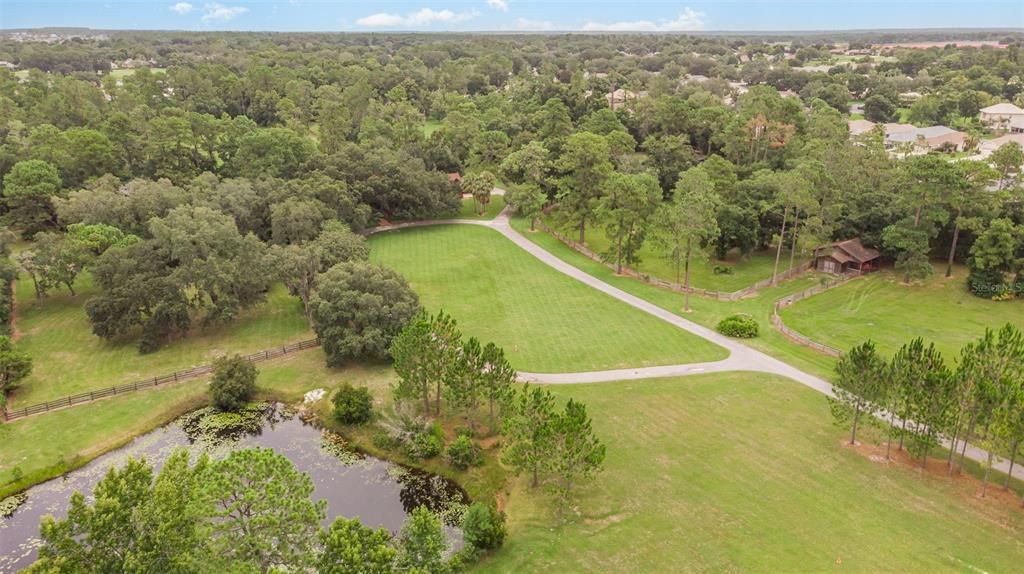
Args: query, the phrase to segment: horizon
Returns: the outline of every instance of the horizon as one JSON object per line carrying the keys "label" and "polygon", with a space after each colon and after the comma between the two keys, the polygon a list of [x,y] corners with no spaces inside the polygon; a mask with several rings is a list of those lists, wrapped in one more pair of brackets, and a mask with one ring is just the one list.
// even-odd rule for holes
{"label": "horizon", "polygon": [[164,0],[44,0],[40,1],[6,0],[0,3],[0,30],[9,31],[46,28],[83,28],[106,31],[281,32],[539,33],[589,33],[708,34],[738,33],[755,34],[783,33],[987,30],[1017,32],[1024,30],[1024,4],[1006,0],[924,2],[920,0],[883,1],[875,0],[793,0],[781,2],[758,0],[699,1],[679,3],[640,0],[625,5],[607,0],[582,4],[568,0],[541,2],[534,0],[389,0],[382,2],[357,3],[345,0],[224,0],[220,2]]}
{"label": "horizon", "polygon": [[[134,33],[139,32],[206,34],[227,33],[322,34],[340,34],[357,35],[361,34],[452,35],[499,34],[514,35],[639,35],[664,36],[677,35],[681,36],[738,35],[781,36],[786,35],[810,35],[820,33],[853,34],[884,34],[904,32],[921,33],[1011,33],[1024,34],[1024,27],[980,27],[862,28],[803,29],[795,30],[778,29],[750,30],[736,29],[677,31],[660,31],[626,30],[621,31],[558,29],[546,30],[516,30],[494,29],[464,30],[390,30],[386,29],[372,30],[283,30],[261,29],[205,29],[201,30],[181,28],[99,28],[79,26],[56,26],[46,25],[33,27],[0,27],[0,32],[42,31],[49,30],[80,30],[94,32]],[[961,40],[966,42],[979,40]]]}

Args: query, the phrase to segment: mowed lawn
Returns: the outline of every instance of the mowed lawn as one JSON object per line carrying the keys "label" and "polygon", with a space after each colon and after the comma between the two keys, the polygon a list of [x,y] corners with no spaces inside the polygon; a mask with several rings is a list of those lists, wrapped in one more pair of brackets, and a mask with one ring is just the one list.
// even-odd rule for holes
{"label": "mowed lawn", "polygon": [[55,290],[41,300],[35,299],[31,281],[24,277],[16,283],[16,329],[19,334],[18,345],[32,356],[34,362],[32,374],[9,396],[12,408],[173,372],[206,363],[219,356],[230,353],[250,353],[314,337],[305,319],[299,299],[289,296],[282,285],[274,285],[265,302],[244,312],[234,321],[203,328],[197,322],[189,333],[167,344],[152,354],[138,354],[136,336],[109,342],[94,335],[83,306],[97,291],[86,273],[76,283],[77,295],[73,297],[65,290]]}
{"label": "mowed lawn", "polygon": [[[755,252],[747,256],[742,256],[735,250],[730,252],[725,260],[717,260],[713,258],[696,258],[691,261],[691,286],[715,291],[732,292],[745,288],[757,282],[771,277],[774,269],[775,257],[775,250]],[[676,271],[674,263],[657,250],[649,238],[639,250],[640,262],[631,266],[638,271],[663,280],[674,282],[676,278]],[[586,246],[593,251],[602,254],[611,252],[612,244],[601,226],[591,225],[585,231]],[[789,251],[784,249],[779,264],[780,273],[789,269]],[[560,228],[561,233],[574,240],[578,239],[578,229]],[[732,273],[714,273],[715,266],[728,269]],[[801,264],[800,254],[798,253],[793,265]],[[549,216],[546,221],[549,225],[554,224]],[[684,280],[680,270],[680,284]]]}
{"label": "mowed lawn", "polygon": [[429,139],[435,131],[437,131],[442,125],[442,121],[433,119],[427,119],[424,124],[422,128],[423,134],[426,139]]}
{"label": "mowed lawn", "polygon": [[1015,572],[1024,564],[1024,513],[1015,501],[999,505],[974,498],[973,489],[939,476],[923,475],[904,466],[879,464],[841,444],[846,432],[831,424],[826,398],[795,383],[765,374],[729,373],[684,378],[551,387],[556,396],[585,402],[596,432],[608,446],[604,472],[579,484],[569,521],[562,526],[552,512],[550,495],[529,491],[526,476],[514,481],[507,498],[509,533],[503,548],[475,569],[479,572],[970,572]]}
{"label": "mowed lawn", "polygon": [[492,195],[489,202],[486,206],[482,215],[477,213],[478,206],[475,200],[471,197],[462,197],[460,210],[457,216],[458,219],[468,219],[489,220],[493,219],[504,209],[505,205],[504,196],[500,195]]}
{"label": "mowed lawn", "polygon": [[903,285],[899,274],[889,271],[870,274],[799,302],[781,312],[786,325],[811,338],[839,349],[847,349],[871,338],[885,355],[891,355],[902,345],[919,336],[934,343],[950,363],[957,360],[962,347],[981,336],[986,328],[998,329],[1008,322],[1024,329],[1024,301],[1016,300],[997,302],[972,296],[965,287],[966,267],[956,267],[951,278],[943,277],[944,267],[936,266],[936,274],[921,284]]}
{"label": "mowed lawn", "polygon": [[564,261],[609,284],[704,326],[714,328],[724,317],[737,313],[751,314],[759,323],[760,332],[758,338],[745,340],[744,344],[776,357],[792,365],[826,379],[832,376],[835,360],[830,356],[796,344],[771,327],[770,319],[774,302],[783,297],[803,290],[818,284],[821,274],[807,273],[773,287],[762,289],[752,296],[735,301],[719,301],[708,297],[690,296],[691,313],[683,313],[684,297],[682,293],[658,287],[627,276],[617,276],[612,269],[588,258],[566,246],[550,234],[541,231],[529,232],[529,222],[522,218],[512,218],[511,225],[522,235]]}
{"label": "mowed lawn", "polygon": [[727,351],[644,313],[553,270],[490,229],[467,225],[449,225],[393,231],[374,235],[370,238],[371,260],[393,268],[405,276],[430,312],[444,310],[454,316],[465,334],[502,346],[513,366],[523,371],[544,372],[584,371],[716,360],[726,357]]}

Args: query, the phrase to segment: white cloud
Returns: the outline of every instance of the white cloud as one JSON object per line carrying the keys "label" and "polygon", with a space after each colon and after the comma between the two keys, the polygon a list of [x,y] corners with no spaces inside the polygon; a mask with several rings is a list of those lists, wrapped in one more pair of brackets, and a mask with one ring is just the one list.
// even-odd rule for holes
{"label": "white cloud", "polygon": [[193,5],[189,3],[185,2],[178,2],[178,3],[171,5],[169,9],[181,15],[187,14],[192,11]]}
{"label": "white cloud", "polygon": [[520,31],[548,31],[555,30],[556,26],[553,22],[545,20],[532,20],[524,18],[517,18],[512,29]]}
{"label": "white cloud", "polygon": [[680,31],[693,31],[705,29],[706,24],[705,19],[706,14],[687,7],[675,20],[667,21],[663,20],[656,23],[648,20],[622,21],[610,23],[586,22],[582,28],[583,31],[638,31],[657,32]]}
{"label": "white cloud", "polygon": [[497,10],[504,12],[508,12],[508,0],[487,0],[487,5]]}
{"label": "white cloud", "polygon": [[419,11],[403,15],[388,13],[378,13],[355,20],[357,25],[365,27],[390,28],[411,27],[425,27],[435,23],[455,23],[467,21],[479,15],[477,11],[464,12],[456,13],[447,9],[436,11],[428,8],[424,8]]}
{"label": "white cloud", "polygon": [[204,5],[205,12],[202,17],[202,22],[217,21],[229,21],[242,14],[248,12],[248,8],[240,6],[224,6],[218,3]]}
{"label": "white cloud", "polygon": [[404,18],[398,14],[377,13],[357,20],[356,23],[361,26],[374,27],[401,26],[404,21]]}

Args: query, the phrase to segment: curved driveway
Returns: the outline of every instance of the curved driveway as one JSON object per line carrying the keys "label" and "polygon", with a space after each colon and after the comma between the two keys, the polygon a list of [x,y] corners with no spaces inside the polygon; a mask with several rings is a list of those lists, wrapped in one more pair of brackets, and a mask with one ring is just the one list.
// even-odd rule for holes
{"label": "curved driveway", "polygon": [[[725,348],[731,354],[722,361],[614,370],[568,373],[539,373],[519,372],[520,381],[547,384],[579,384],[680,376],[729,371],[751,371],[774,374],[791,379],[829,397],[833,397],[832,386],[829,382],[803,371],[708,328],[681,317],[647,301],[619,289],[565,262],[523,236],[510,226],[507,208],[492,221],[454,219],[414,222],[370,229],[363,233],[369,234],[412,227],[449,224],[468,224],[488,227],[497,231],[521,248],[549,266],[570,277],[640,310]],[[989,454],[984,450],[968,445],[967,457],[983,463]],[[1010,469],[1007,461],[996,461],[992,467],[1005,473]],[[1024,467],[1016,466],[1012,476],[1024,479]]]}

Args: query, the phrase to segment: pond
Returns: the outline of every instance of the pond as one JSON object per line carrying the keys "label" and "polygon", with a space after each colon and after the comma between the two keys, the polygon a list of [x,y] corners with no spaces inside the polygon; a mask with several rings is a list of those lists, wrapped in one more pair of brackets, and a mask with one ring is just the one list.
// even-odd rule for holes
{"label": "pond", "polygon": [[208,452],[215,457],[225,456],[230,450],[252,447],[271,448],[290,459],[297,469],[309,475],[315,486],[313,498],[327,501],[326,527],[336,517],[358,518],[367,526],[385,528],[396,534],[410,511],[420,505],[426,505],[439,512],[446,521],[446,533],[451,547],[461,546],[461,534],[456,527],[458,509],[469,502],[468,496],[458,485],[448,479],[357,453],[340,446],[335,437],[307,423],[282,405],[269,405],[251,429],[225,442],[212,443],[186,432],[182,422],[188,423],[188,416],[137,438],[127,445],[97,458],[87,465],[64,476],[30,488],[25,502],[7,519],[0,518],[0,574],[12,573],[31,565],[37,554],[40,518],[48,514],[64,518],[71,493],[77,490],[89,495],[110,466],[122,466],[129,457],[144,458],[158,469],[175,449],[185,447],[195,453]]}

